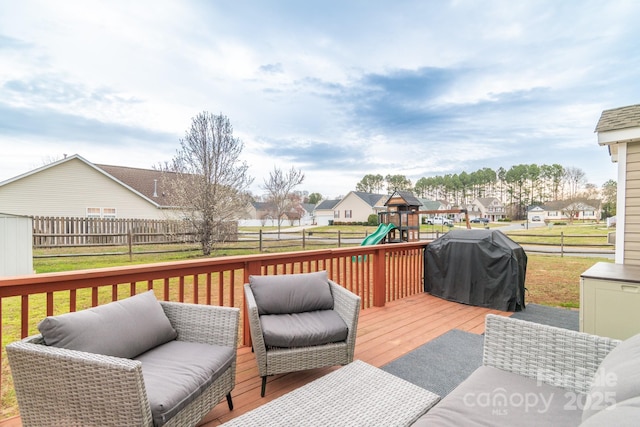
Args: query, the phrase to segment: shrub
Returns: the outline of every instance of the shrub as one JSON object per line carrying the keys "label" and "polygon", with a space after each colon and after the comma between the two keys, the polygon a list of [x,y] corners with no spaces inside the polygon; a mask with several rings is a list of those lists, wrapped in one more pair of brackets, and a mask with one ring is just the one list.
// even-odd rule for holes
{"label": "shrub", "polygon": [[375,226],[379,225],[378,216],[377,214],[370,214],[368,217],[367,225],[371,226]]}

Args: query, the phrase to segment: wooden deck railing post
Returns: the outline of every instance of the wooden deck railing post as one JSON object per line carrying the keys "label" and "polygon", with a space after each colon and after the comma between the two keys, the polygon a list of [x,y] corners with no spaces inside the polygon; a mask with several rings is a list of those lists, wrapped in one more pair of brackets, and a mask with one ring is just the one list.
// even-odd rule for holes
{"label": "wooden deck railing post", "polygon": [[373,286],[373,305],[376,307],[384,307],[386,300],[386,250],[384,249],[385,245],[376,246],[374,257]]}
{"label": "wooden deck railing post", "polygon": [[[262,266],[262,262],[258,260],[253,260],[245,263],[243,283],[249,283],[249,275],[261,275]],[[242,340],[243,344],[248,346],[251,345],[251,338],[249,324],[248,311],[244,297],[242,298],[244,306],[242,311],[243,313],[243,320],[242,318],[243,326],[243,335]],[[242,289],[243,294],[245,289]]]}

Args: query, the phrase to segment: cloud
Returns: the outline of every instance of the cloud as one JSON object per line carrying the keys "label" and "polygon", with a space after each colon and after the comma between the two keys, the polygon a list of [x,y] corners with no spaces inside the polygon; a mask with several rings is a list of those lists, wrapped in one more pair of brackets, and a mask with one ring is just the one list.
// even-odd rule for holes
{"label": "cloud", "polygon": [[177,135],[138,127],[100,121],[76,115],[41,109],[36,110],[32,109],[18,108],[0,103],[0,127],[3,135],[15,138],[64,141],[80,141],[90,144],[129,147],[133,144],[158,145],[176,144],[178,139]]}

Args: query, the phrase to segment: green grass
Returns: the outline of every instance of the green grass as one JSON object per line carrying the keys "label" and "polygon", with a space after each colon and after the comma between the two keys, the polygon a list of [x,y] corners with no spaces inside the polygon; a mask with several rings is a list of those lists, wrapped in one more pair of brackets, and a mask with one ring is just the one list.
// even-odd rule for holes
{"label": "green grass", "polygon": [[607,242],[607,237],[610,232],[615,231],[615,229],[608,228],[603,224],[578,224],[576,225],[552,225],[544,227],[526,228],[506,232],[513,240],[521,244],[546,244],[559,245],[561,244],[575,246],[597,246],[605,248],[612,248]]}

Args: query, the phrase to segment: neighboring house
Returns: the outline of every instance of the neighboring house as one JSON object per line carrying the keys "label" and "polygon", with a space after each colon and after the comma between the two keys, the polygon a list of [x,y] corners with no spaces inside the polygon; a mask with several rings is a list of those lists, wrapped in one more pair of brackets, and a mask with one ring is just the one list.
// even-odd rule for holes
{"label": "neighboring house", "polygon": [[340,199],[332,199],[330,200],[323,200],[317,204],[314,210],[315,224],[320,225],[329,225],[330,221],[334,221],[335,211],[335,207],[340,201]]}
{"label": "neighboring house", "polygon": [[334,206],[334,221],[341,222],[367,222],[370,214],[376,214],[380,211],[386,210],[384,204],[389,196],[356,191],[351,191]]}
{"label": "neighboring house", "polygon": [[388,197],[387,195],[375,194],[356,191],[351,191],[344,198],[337,200],[326,200],[322,201],[316,206],[314,211],[315,221],[316,225],[328,225],[329,221],[336,222],[366,222],[370,214],[376,214],[380,211],[385,211],[384,203]]}
{"label": "neighboring house", "polygon": [[[273,216],[273,210],[269,202],[263,202],[251,201],[243,218],[238,221],[238,225],[243,226],[277,226],[277,222]],[[306,203],[302,203],[294,208],[290,213],[283,215],[282,220],[282,224],[289,225],[312,225],[314,220],[314,211],[315,205]]]}
{"label": "neighboring house", "polygon": [[315,225],[315,205],[310,203],[304,203],[300,205],[302,215],[299,220],[299,225]]}
{"label": "neighboring house", "polygon": [[594,199],[582,199],[571,201],[551,201],[544,204],[530,207],[527,212],[529,222],[545,221],[545,222],[578,220],[589,221],[599,221],[601,217],[601,201]]}
{"label": "neighboring house", "polygon": [[16,215],[63,217],[137,218],[142,219],[166,219],[173,211],[167,195],[161,187],[161,172],[152,170],[93,164],[79,155],[73,155],[0,183],[0,206],[3,212]]}
{"label": "neighboring house", "polygon": [[239,226],[276,226],[277,222],[272,217],[270,205],[268,202],[262,202],[252,201],[247,208],[245,213],[238,223]]}
{"label": "neighboring house", "polygon": [[491,221],[497,221],[505,218],[506,212],[505,207],[499,199],[494,197],[487,198],[475,198],[467,208],[470,219],[479,218],[485,218]]}
{"label": "neighboring house", "polygon": [[[447,201],[441,200],[433,200],[422,198],[418,198],[421,204],[420,211],[451,210],[451,205]],[[432,218],[436,216],[446,216],[447,218],[451,218],[452,214],[420,214],[420,223],[425,223],[427,218]],[[453,217],[454,221],[459,221],[460,216],[453,213]]]}
{"label": "neighboring house", "polygon": [[617,214],[615,263],[620,264],[640,265],[640,244],[638,244],[640,233],[640,173],[640,104],[603,111],[595,130],[597,134],[599,145],[608,147],[611,160],[618,163],[617,194]]}

